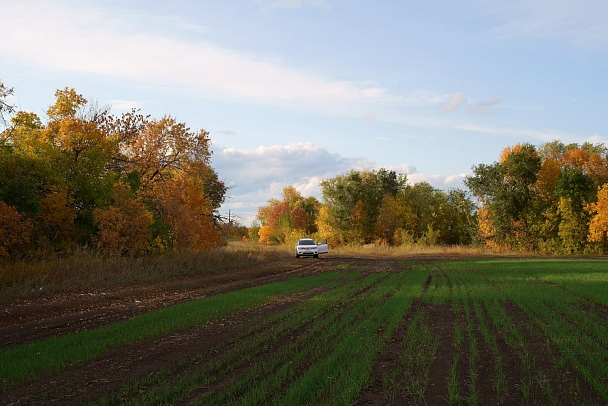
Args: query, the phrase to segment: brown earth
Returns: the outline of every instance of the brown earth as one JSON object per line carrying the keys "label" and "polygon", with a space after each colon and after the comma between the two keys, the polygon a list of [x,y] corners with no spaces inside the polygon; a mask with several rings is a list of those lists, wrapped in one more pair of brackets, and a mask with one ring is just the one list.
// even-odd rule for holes
{"label": "brown earth", "polygon": [[[391,259],[327,257],[319,259],[288,259],[273,267],[256,270],[246,269],[226,274],[191,277],[145,285],[134,284],[101,291],[64,294],[37,300],[19,301],[0,304],[0,346],[20,344],[45,337],[95,328],[163,307],[224,292],[284,279],[294,276],[325,272],[338,265],[348,262],[367,272],[405,268],[409,266]],[[201,328],[176,332],[138,344],[129,345],[86,364],[61,373],[14,385],[0,387],[0,403],[4,405],[25,404],[78,404],[114,393],[127,383],[176,365],[185,358],[195,359],[197,355],[222,345],[228,347],[234,345],[234,337],[256,317],[273,314],[320,292],[309,291],[300,294],[278,298],[270,303]],[[454,327],[459,324],[466,331],[466,320],[455,318],[450,305],[434,305],[417,300],[411,307],[377,360],[367,384],[354,404],[416,404],[435,405],[448,404],[446,387],[449,366],[456,354],[460,354],[458,373],[461,387],[467,388],[472,384],[467,363],[469,349],[466,341],[459,349],[454,346]],[[526,337],[529,349],[534,350],[534,364],[551,383],[553,396],[550,400],[535,387],[531,402],[524,398],[520,387],[522,365],[518,352],[499,339],[498,345],[506,378],[504,393],[497,397],[491,378],[495,358],[477,326],[473,333],[479,352],[475,385],[479,394],[478,404],[580,404],[604,404],[595,391],[587,385],[576,370],[558,370],[546,348],[546,337],[529,329],[530,321],[525,313],[512,303],[507,309],[515,324]],[[404,332],[416,311],[424,311],[429,317],[431,330],[439,339],[436,353],[430,368],[426,393],[420,397],[405,393],[397,393],[388,398],[382,382],[387,371],[398,367],[399,352],[403,346]],[[430,289],[437,278],[445,277],[445,271],[439,270],[431,274],[424,289]],[[470,403],[466,393],[461,393],[461,404]],[[436,258],[415,258],[408,260],[429,262]],[[573,383],[576,383],[576,398],[571,397]]]}

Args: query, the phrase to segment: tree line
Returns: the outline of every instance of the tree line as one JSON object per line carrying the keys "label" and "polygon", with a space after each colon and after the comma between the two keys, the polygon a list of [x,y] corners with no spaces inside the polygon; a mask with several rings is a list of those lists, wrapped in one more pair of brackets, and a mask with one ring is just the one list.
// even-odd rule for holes
{"label": "tree line", "polygon": [[[210,138],[205,130],[194,131],[168,115],[157,120],[134,110],[117,116],[87,100],[71,88],[56,90],[54,104],[49,107],[43,120],[34,113],[17,110],[7,101],[14,91],[0,83],[0,259],[71,252],[80,247],[88,247],[108,255],[138,255],[179,250],[206,250],[226,243],[218,210],[225,199],[227,188],[211,165]],[[608,149],[602,144],[565,144],[555,141],[539,145],[521,144],[505,148],[496,163],[475,165],[463,184],[469,189],[438,190],[426,182],[410,184],[406,175],[385,169],[348,172],[320,182],[322,199],[302,196],[293,186],[284,187],[282,199],[271,199],[258,210],[257,220],[249,229],[239,226],[238,231],[263,244],[290,244],[302,236],[329,239],[332,244],[441,245],[472,245],[504,250],[520,250],[559,254],[606,253],[608,249]]]}
{"label": "tree line", "polygon": [[482,164],[475,166],[472,174],[466,178],[465,184],[481,204],[477,214],[479,237],[484,244],[505,249],[537,251],[560,254],[607,253],[608,211],[608,149],[602,144],[565,144],[555,140],[536,147],[529,144],[519,144],[504,149],[498,161],[490,165]]}
{"label": "tree line", "polygon": [[268,205],[260,208],[257,217],[261,225],[258,232],[260,241],[266,243],[290,243],[303,234],[330,239],[335,244],[387,244],[393,246],[408,244],[472,245],[512,251],[530,251],[555,254],[607,253],[608,249],[608,149],[602,144],[565,144],[554,140],[536,147],[530,144],[520,144],[505,148],[496,163],[475,165],[464,182],[468,190],[452,189],[446,192],[434,188],[426,182],[408,184],[406,175],[383,169],[372,171],[353,171],[321,182],[322,202],[303,197],[292,187],[285,188],[283,200],[269,200]]}
{"label": "tree line", "polygon": [[212,167],[209,134],[203,130],[194,131],[170,116],[154,119],[136,110],[117,116],[87,100],[73,89],[56,90],[54,104],[47,109],[45,121],[32,112],[18,111],[6,101],[14,90],[0,83],[0,245],[0,259],[61,252],[70,252],[79,247],[90,247],[110,255],[131,255],[170,250],[206,249],[223,244],[223,238],[217,226],[218,210],[224,199],[227,188]]}
{"label": "tree line", "polygon": [[282,200],[270,199],[268,205],[260,208],[257,217],[261,226],[257,232],[261,243],[292,243],[303,235],[308,235],[329,240],[334,244],[387,244],[392,246],[417,243],[428,245],[468,245],[475,242],[475,205],[465,191],[457,189],[445,191],[434,188],[425,181],[409,186],[406,175],[384,169],[368,171],[352,171],[321,182],[322,203],[313,197],[304,198],[291,186],[284,188]]}

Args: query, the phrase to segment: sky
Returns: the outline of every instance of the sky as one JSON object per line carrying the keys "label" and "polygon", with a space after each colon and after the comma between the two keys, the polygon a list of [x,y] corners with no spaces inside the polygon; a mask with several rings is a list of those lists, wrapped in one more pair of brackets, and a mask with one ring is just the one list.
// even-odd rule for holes
{"label": "sky", "polygon": [[194,130],[208,130],[212,143],[212,166],[230,189],[220,212],[250,226],[260,208],[272,198],[280,200],[284,186],[294,186],[304,197],[313,196],[322,199],[319,182],[355,170],[375,170],[384,168],[405,174],[410,183],[427,182],[438,189],[465,188],[463,181],[475,165],[497,161],[503,148],[524,142],[536,145],[555,140],[567,143],[608,143],[608,2],[604,0],[235,0],[87,0],[0,0],[0,81],[15,91],[8,103],[46,119],[45,112],[54,101],[55,90],[69,87],[117,115],[137,108],[157,119],[169,114]]}

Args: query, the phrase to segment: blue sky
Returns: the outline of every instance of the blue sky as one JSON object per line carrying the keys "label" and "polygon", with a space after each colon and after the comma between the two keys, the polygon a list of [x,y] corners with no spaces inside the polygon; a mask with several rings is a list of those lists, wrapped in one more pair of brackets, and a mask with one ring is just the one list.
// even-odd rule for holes
{"label": "blue sky", "polygon": [[608,2],[601,0],[456,0],[329,0],[117,1],[2,0],[0,47],[0,81],[16,90],[11,103],[42,116],[54,99],[55,89],[72,87],[89,99],[119,114],[135,107],[158,118],[168,114],[196,129],[209,130],[213,144],[212,165],[232,189],[221,213],[236,215],[248,226],[267,199],[280,197],[284,186],[293,184],[303,195],[320,197],[319,181],[353,170],[388,168],[406,174],[411,182],[427,181],[438,188],[460,187],[473,165],[496,162],[502,148],[521,142],[539,144],[557,139],[565,143],[608,143]]}

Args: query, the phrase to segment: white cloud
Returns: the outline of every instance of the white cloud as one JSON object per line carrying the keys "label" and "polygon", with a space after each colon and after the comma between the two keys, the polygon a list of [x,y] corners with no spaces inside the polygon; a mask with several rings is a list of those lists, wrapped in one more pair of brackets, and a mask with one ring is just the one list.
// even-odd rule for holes
{"label": "white cloud", "polygon": [[516,129],[494,126],[486,126],[470,124],[458,124],[454,127],[462,130],[490,134],[504,135],[519,138],[524,137],[528,137],[545,141],[550,141],[558,139],[563,140],[569,138],[561,132],[553,131],[543,131],[524,129]]}
{"label": "white cloud", "polygon": [[454,188],[464,189],[464,185],[463,181],[467,174],[448,175],[436,174],[420,174],[414,173],[408,176],[408,182],[411,186],[416,183],[425,182],[438,189],[444,190]]}
{"label": "white cloud", "polygon": [[314,196],[321,200],[320,181],[354,170],[373,169],[378,165],[364,158],[346,158],[308,142],[283,145],[261,146],[253,150],[249,149],[224,148],[216,143],[213,147],[214,152],[212,164],[222,179],[233,187],[228,193],[231,197],[221,209],[222,213],[231,210],[240,216],[245,225],[249,225],[255,218],[258,208],[265,205],[270,198],[280,199],[284,186],[294,186],[303,196]]}
{"label": "white cloud", "polygon": [[110,104],[113,110],[118,111],[131,111],[132,109],[136,109],[141,108],[141,103],[139,102],[127,100],[112,100],[111,99]]}
{"label": "white cloud", "polygon": [[237,132],[233,130],[217,130],[213,133],[220,134],[226,136],[232,137],[233,136],[237,135]]}
{"label": "white cloud", "polygon": [[[285,186],[297,184],[307,185],[306,189],[311,190],[310,183],[311,179],[327,177],[353,169],[374,167],[373,162],[360,158],[344,158],[338,154],[334,154],[309,142],[304,143],[294,143],[286,145],[260,146],[254,150],[230,148],[224,148],[214,143],[213,164],[224,179],[234,183],[241,192],[249,193],[261,189],[265,189],[272,183],[281,183]],[[319,189],[317,184],[316,192],[310,194],[319,196]]]}
{"label": "white cloud", "polygon": [[382,165],[363,158],[347,158],[307,142],[282,145],[262,146],[253,150],[247,149],[225,148],[215,143],[213,148],[214,152],[212,164],[222,179],[233,187],[229,192],[230,198],[221,209],[222,213],[227,213],[230,209],[232,215],[238,215],[244,225],[248,225],[254,220],[259,207],[266,205],[270,198],[280,199],[285,186],[294,186],[304,197],[313,196],[321,200],[320,182],[353,170],[377,170],[382,168],[406,174],[410,183],[425,181],[440,189],[462,187],[462,181],[465,175],[454,175],[450,176],[417,174],[416,168],[408,164],[392,165]]}
{"label": "white cloud", "polygon": [[598,134],[594,134],[592,135],[583,141],[586,142],[588,142],[592,144],[595,144],[606,143],[606,138],[601,136]]}
{"label": "white cloud", "polygon": [[377,168],[377,164],[363,158],[346,158],[308,142],[284,145],[262,146],[253,150],[247,149],[225,148],[217,144],[212,147],[214,151],[212,164],[222,179],[233,187],[229,192],[230,198],[221,209],[222,213],[230,210],[241,217],[243,224],[248,225],[254,220],[259,207],[266,205],[270,198],[281,199],[284,186],[293,186],[304,196],[313,196],[321,200],[320,181],[355,170],[369,170]]}
{"label": "white cloud", "polygon": [[156,83],[169,83],[198,88],[210,97],[225,98],[262,103],[312,107],[351,103],[361,103],[383,99],[387,91],[375,85],[328,79],[285,66],[278,61],[265,57],[222,48],[210,42],[201,40],[193,44],[152,32],[138,31],[134,29],[137,24],[102,12],[67,6],[60,2],[47,2],[43,3],[23,1],[3,5],[3,33],[0,39],[0,52],[36,64],[59,70],[125,78],[137,81],[152,81]]}
{"label": "white cloud", "polygon": [[376,114],[375,114],[371,112],[366,112],[368,113],[364,113],[361,117],[364,121],[373,121],[377,120]]}
{"label": "white cloud", "polygon": [[405,174],[409,177],[412,174],[416,173],[416,168],[408,164],[401,164],[399,165],[377,165],[372,169],[374,169],[378,170],[383,168],[387,170],[391,170],[396,172]]}

